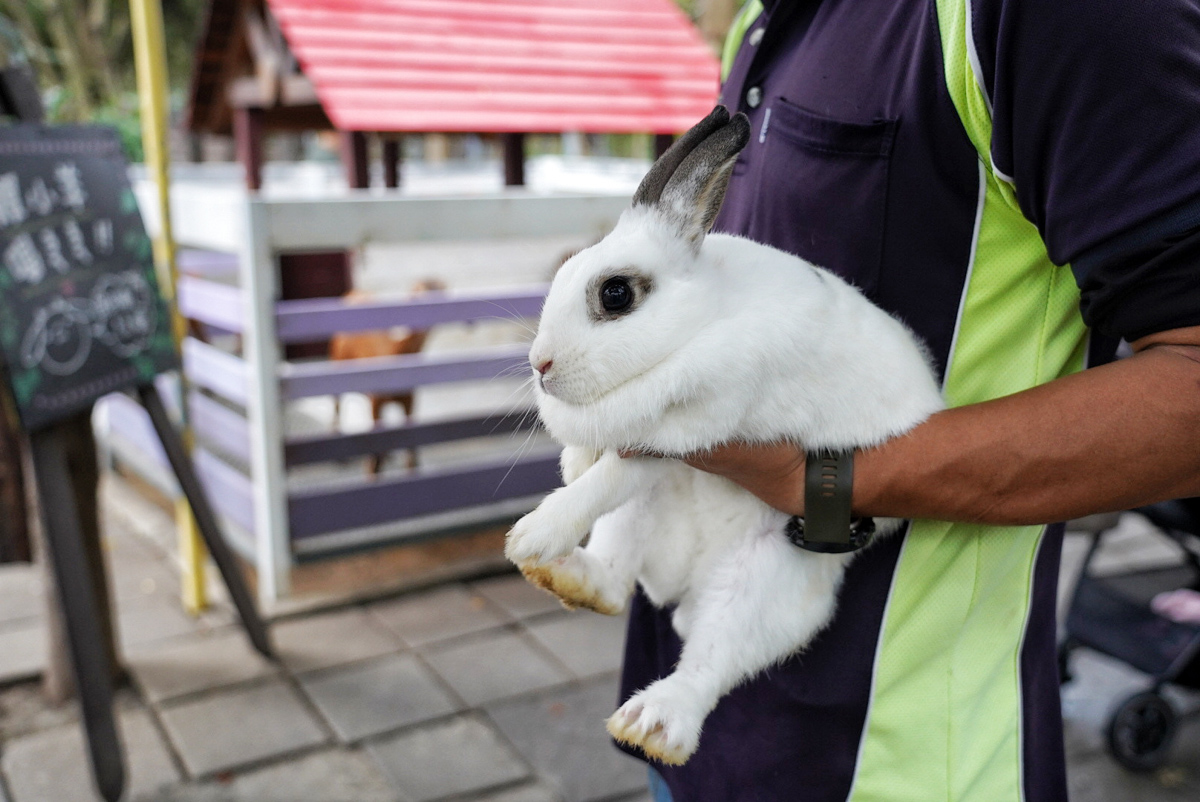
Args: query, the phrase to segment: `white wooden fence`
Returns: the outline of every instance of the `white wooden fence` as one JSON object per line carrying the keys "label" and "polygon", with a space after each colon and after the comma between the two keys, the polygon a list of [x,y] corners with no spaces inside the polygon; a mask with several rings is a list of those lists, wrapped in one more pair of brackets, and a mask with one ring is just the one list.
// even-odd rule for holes
{"label": "white wooden fence", "polygon": [[[197,250],[189,258],[227,264],[237,272],[237,283],[190,275],[179,283],[179,303],[185,316],[240,337],[240,352],[190,338],[183,343],[184,371],[192,388],[186,401],[198,441],[195,462],[219,510],[236,534],[232,544],[256,564],[260,596],[266,603],[287,595],[298,543],[343,528],[367,527],[391,520],[421,520],[459,508],[511,510],[511,502],[546,492],[558,482],[553,458],[491,460],[463,466],[289,490],[288,467],[513,430],[530,424],[523,416],[471,417],[347,434],[288,439],[281,411],[290,399],[347,392],[395,392],[426,385],[492,377],[506,369],[519,369],[526,359],[523,347],[501,346],[466,352],[408,355],[347,362],[285,362],[285,343],[326,339],[331,333],[490,318],[535,318],[545,287],[514,287],[451,297],[349,304],[339,299],[279,301],[279,254],[352,249],[374,244],[426,241],[494,240],[577,235],[581,246],[610,230],[629,198],[610,195],[538,196],[514,192],[477,197],[415,198],[357,195],[325,200],[262,199],[227,190],[180,187],[173,194],[173,223],[180,247]],[[106,400],[107,436],[139,451],[145,465],[163,464],[139,407],[118,396]],[[306,548],[306,556],[320,555],[320,549]]]}

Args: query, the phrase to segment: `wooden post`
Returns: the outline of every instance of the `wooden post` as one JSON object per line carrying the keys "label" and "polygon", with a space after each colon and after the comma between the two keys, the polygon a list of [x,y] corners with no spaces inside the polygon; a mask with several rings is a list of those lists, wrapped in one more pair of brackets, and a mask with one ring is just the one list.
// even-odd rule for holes
{"label": "wooden post", "polygon": [[[90,547],[84,529],[86,516],[95,514],[94,488],[89,488],[71,473],[85,467],[68,453],[79,444],[68,442],[78,438],[68,432],[78,419],[87,424],[86,436],[90,439],[90,416],[84,413],[65,423],[54,424],[30,434],[30,449],[37,482],[47,557],[63,616],[63,624],[90,754],[94,780],[104,800],[116,802],[123,790],[125,771],[113,713],[111,676],[105,669],[111,666],[111,637],[105,638],[103,618],[109,608],[98,606],[99,590],[95,583],[96,567],[103,577],[103,557],[89,556]],[[93,447],[91,472],[96,472]],[[99,555],[98,536],[93,550]]]}
{"label": "wooden post", "polygon": [[235,108],[233,114],[234,134],[237,159],[244,166],[246,188],[253,192],[260,190],[262,185],[263,151],[263,110],[258,108]]}
{"label": "wooden post", "polygon": [[525,133],[506,133],[501,136],[504,144],[504,156],[505,186],[523,186],[525,182]]}
{"label": "wooden post", "polygon": [[22,446],[13,415],[6,404],[0,402],[0,563],[13,562],[28,562],[32,560],[29,533],[29,517],[26,513],[26,480],[21,458]]}
{"label": "wooden post", "polygon": [[368,145],[366,134],[360,131],[341,132],[341,154],[348,187],[352,189],[364,189],[369,187],[369,174]]}
{"label": "wooden post", "polygon": [[[173,334],[177,349],[187,335],[188,327],[178,308],[176,293],[178,277],[170,204],[168,105],[168,82],[162,11],[159,0],[131,0],[131,21],[146,166],[155,183],[160,225],[153,242],[155,262],[163,295],[170,311]],[[208,606],[205,579],[205,552],[192,511],[183,497],[175,501],[176,534],[180,552],[182,603],[188,612],[196,615]],[[191,440],[186,403],[181,403],[180,411],[185,440],[190,444]],[[187,398],[187,382],[181,371],[179,382],[179,398]]]}
{"label": "wooden post", "polygon": [[395,189],[400,186],[400,171],[402,155],[401,140],[394,138],[385,138],[382,143],[382,156],[384,171],[384,183],[386,188]]}
{"label": "wooden post", "polygon": [[248,368],[249,395],[247,409],[251,438],[251,475],[253,480],[258,598],[264,606],[271,604],[289,592],[291,557],[287,511],[286,474],[283,459],[282,403],[278,374],[281,352],[275,329],[275,308],[279,295],[279,266],[267,237],[267,211],[259,200],[250,199],[246,202],[242,249],[239,254],[241,282],[245,296],[244,353]]}
{"label": "wooden post", "polygon": [[[117,652],[109,583],[102,545],[97,504],[99,473],[96,448],[91,426],[91,415],[89,410],[55,424],[55,435],[63,447],[63,456],[72,480],[71,485],[82,548],[91,582],[93,597],[92,608],[97,616],[111,680],[115,685],[123,680],[124,674]],[[76,689],[71,667],[67,625],[63,618],[64,611],[58,602],[62,595],[56,586],[56,576],[48,560],[44,558],[47,601],[52,614],[47,617],[48,657],[42,680],[43,693],[52,703],[61,704],[75,695]],[[41,509],[44,502],[38,494],[47,492],[32,482],[27,490],[31,509]],[[49,555],[44,519],[37,528],[42,554]]]}

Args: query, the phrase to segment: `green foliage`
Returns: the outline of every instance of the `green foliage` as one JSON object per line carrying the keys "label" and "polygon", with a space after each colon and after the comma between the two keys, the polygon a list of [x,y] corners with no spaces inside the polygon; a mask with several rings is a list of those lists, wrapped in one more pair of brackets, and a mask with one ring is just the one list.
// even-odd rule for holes
{"label": "green foliage", "polygon": [[33,396],[41,382],[42,376],[39,370],[35,368],[18,371],[12,374],[11,383],[15,397],[19,405],[24,406]]}
{"label": "green foliage", "polygon": [[108,125],[116,129],[128,160],[132,162],[142,162],[144,158],[141,135],[140,107],[137,95],[132,93],[125,93],[96,109],[91,118],[91,122]]}
{"label": "green foliage", "polygon": [[[138,209],[136,196],[131,189],[126,188],[122,191],[120,199],[120,213],[127,215],[131,214]],[[142,236],[139,232],[133,231],[126,235],[125,248],[131,251],[135,249],[137,245],[136,240]]]}
{"label": "green foliage", "polygon": [[[9,28],[13,35],[0,37],[9,57],[28,62],[34,69],[46,98],[48,120],[55,122],[106,122],[117,127],[132,158],[142,150],[130,132],[137,130],[136,87],[129,0],[0,0],[0,34]],[[169,82],[174,89],[186,88],[190,82],[194,48],[204,16],[207,0],[161,0]]]}

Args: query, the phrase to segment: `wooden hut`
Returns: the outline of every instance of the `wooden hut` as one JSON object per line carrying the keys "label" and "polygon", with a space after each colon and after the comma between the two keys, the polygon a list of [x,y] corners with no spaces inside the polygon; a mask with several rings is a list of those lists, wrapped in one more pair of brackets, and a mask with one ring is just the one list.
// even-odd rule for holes
{"label": "wooden hut", "polygon": [[429,132],[469,132],[501,135],[505,142],[506,184],[523,184],[523,138],[529,133],[655,133],[663,143],[710,111],[718,89],[718,63],[707,44],[672,0],[265,0],[212,0],[198,51],[189,105],[189,130],[234,135],[250,189],[260,187],[263,133],[281,130],[336,130],[341,132],[349,187],[368,186],[367,135],[380,135],[387,185],[399,183],[397,134]]}

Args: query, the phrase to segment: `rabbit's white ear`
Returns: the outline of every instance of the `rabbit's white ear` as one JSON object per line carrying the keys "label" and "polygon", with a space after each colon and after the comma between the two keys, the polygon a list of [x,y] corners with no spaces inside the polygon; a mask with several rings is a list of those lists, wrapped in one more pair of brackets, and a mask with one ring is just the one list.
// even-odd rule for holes
{"label": "rabbit's white ear", "polygon": [[683,158],[663,189],[657,206],[667,218],[678,227],[680,234],[696,250],[711,227],[721,206],[738,154],[749,141],[750,127],[747,117],[739,112],[725,124],[710,133]]}

